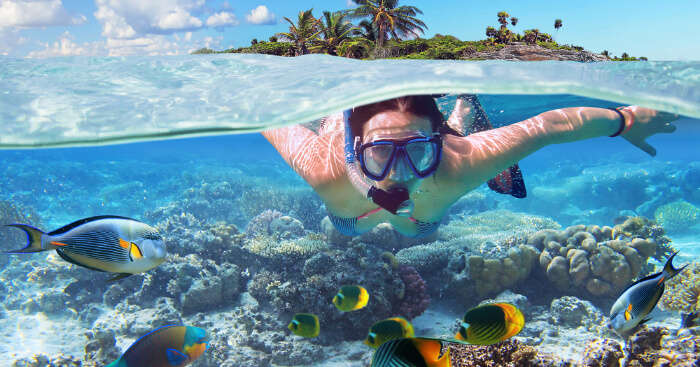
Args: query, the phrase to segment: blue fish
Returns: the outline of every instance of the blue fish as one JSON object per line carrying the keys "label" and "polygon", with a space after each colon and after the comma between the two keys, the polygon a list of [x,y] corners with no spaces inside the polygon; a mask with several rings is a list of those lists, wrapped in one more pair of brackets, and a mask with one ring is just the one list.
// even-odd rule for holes
{"label": "blue fish", "polygon": [[118,274],[111,280],[119,279],[130,275],[147,271],[157,266],[165,260],[166,252],[163,239],[156,229],[146,224],[130,218],[115,216],[97,216],[79,220],[51,232],[47,233],[26,224],[11,224],[7,226],[22,229],[27,235],[27,245],[23,248],[6,252],[13,254],[32,253],[44,251],[55,250],[60,257],[69,262],[93,270],[114,273]]}
{"label": "blue fish", "polygon": [[619,334],[625,334],[637,326],[650,320],[647,316],[655,307],[662,295],[665,287],[665,282],[672,278],[685,268],[687,264],[679,269],[673,267],[672,261],[678,252],[669,257],[662,271],[645,277],[637,281],[631,285],[621,294],[612,307],[610,313],[610,320],[607,326],[614,330]]}
{"label": "blue fish", "polygon": [[105,367],[139,367],[143,366],[156,367],[178,367],[187,365],[201,356],[206,350],[208,343],[205,329],[189,326],[169,325],[156,329],[141,337],[130,346],[119,359]]}

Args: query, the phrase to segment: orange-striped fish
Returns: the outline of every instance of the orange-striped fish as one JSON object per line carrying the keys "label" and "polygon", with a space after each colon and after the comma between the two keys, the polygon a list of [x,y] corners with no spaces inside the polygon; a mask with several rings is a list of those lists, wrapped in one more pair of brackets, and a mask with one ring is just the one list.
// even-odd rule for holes
{"label": "orange-striped fish", "polygon": [[516,306],[506,303],[492,303],[483,305],[473,308],[466,312],[461,324],[458,332],[455,337],[460,341],[464,341],[470,344],[485,345],[493,344],[507,339],[519,333],[522,329],[524,325],[524,317],[522,313]]}
{"label": "orange-striped fish", "polygon": [[13,254],[38,252],[52,250],[56,251],[60,257],[69,262],[92,270],[117,273],[111,280],[123,278],[130,275],[147,271],[157,266],[165,260],[166,252],[163,239],[156,229],[146,224],[130,218],[115,216],[97,216],[79,220],[46,234],[38,229],[25,224],[11,224],[7,226],[22,229],[27,235],[28,244],[23,248],[7,252]]}
{"label": "orange-striped fish", "polygon": [[390,340],[382,344],[374,353],[370,367],[451,367],[449,348],[441,357],[440,353],[443,346],[443,341],[439,339],[421,338],[403,338]]}

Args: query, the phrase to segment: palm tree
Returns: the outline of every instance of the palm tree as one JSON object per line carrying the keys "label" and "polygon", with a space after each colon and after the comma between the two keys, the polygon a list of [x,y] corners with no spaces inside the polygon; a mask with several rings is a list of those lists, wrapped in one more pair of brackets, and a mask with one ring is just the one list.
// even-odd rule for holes
{"label": "palm tree", "polygon": [[296,26],[289,18],[284,17],[285,20],[290,23],[289,32],[276,34],[279,38],[293,42],[295,46],[295,56],[298,56],[308,54],[307,42],[310,42],[317,37],[321,30],[319,26],[319,20],[313,17],[312,13],[313,9],[299,12]]}
{"label": "palm tree", "polygon": [[323,20],[320,25],[321,29],[322,38],[317,38],[312,41],[313,45],[311,49],[314,51],[322,52],[337,56],[337,49],[340,44],[350,39],[350,34],[356,27],[344,19],[346,14],[339,12],[332,13],[325,10]]}
{"label": "palm tree", "polygon": [[409,36],[419,36],[419,33],[424,33],[427,28],[424,22],[414,16],[418,14],[423,14],[421,10],[413,6],[398,6],[399,0],[352,0],[360,6],[347,11],[347,15],[351,18],[359,18],[370,17],[372,23],[377,30],[377,37],[376,48],[382,48],[389,33],[394,39],[399,40],[403,37]]}
{"label": "palm tree", "polygon": [[556,19],[554,25],[555,30],[557,30],[562,27],[562,20],[560,19]]}
{"label": "palm tree", "polygon": [[358,36],[365,39],[369,41],[375,42],[377,39],[377,35],[378,31],[372,22],[365,19],[361,21],[353,32],[353,36]]}
{"label": "palm tree", "polygon": [[509,16],[508,12],[502,11],[498,13],[497,12],[498,20],[498,21],[501,25],[501,29],[503,29],[507,27],[507,23],[508,23],[507,19]]}
{"label": "palm tree", "polygon": [[518,22],[518,18],[516,17],[511,17],[510,20],[511,20],[511,24],[512,26],[516,26]]}
{"label": "palm tree", "polygon": [[604,57],[610,58],[609,51],[607,50],[603,50],[601,53],[601,55],[606,56]]}

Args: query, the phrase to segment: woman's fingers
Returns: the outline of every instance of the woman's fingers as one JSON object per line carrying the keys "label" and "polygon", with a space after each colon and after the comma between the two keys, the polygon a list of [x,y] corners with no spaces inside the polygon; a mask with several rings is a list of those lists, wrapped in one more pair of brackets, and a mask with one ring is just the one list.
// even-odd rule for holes
{"label": "woman's fingers", "polygon": [[663,125],[661,131],[663,133],[670,133],[674,132],[677,128],[676,126],[670,123],[667,123]]}
{"label": "woman's fingers", "polygon": [[656,149],[649,144],[645,141],[643,139],[643,141],[635,143],[633,144],[648,154],[653,157],[656,155]]}

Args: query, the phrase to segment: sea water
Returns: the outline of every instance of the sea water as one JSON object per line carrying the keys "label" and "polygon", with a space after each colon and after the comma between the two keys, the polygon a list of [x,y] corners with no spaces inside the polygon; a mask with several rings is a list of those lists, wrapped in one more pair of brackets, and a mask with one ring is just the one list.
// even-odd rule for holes
{"label": "sea water", "polygon": [[[0,260],[1,300],[0,312],[0,366],[42,354],[55,361],[61,353],[85,364],[105,363],[107,356],[95,357],[95,340],[105,355],[120,352],[151,329],[172,322],[204,327],[212,334],[212,346],[193,366],[242,365],[367,365],[372,351],[360,342],[368,315],[357,316],[357,330],[343,332],[333,325],[353,325],[353,314],[334,314],[330,299],[312,302],[303,296],[304,289],[322,294],[332,291],[299,275],[305,261],[227,254],[227,247],[249,251],[253,236],[249,223],[264,212],[291,217],[303,227],[301,234],[265,233],[282,244],[327,235],[321,221],[326,214],[322,201],[256,130],[312,121],[346,108],[408,94],[451,93],[441,98],[448,114],[458,93],[476,94],[495,128],[515,123],[551,109],[576,106],[607,107],[635,104],[681,114],[674,134],[659,134],[647,140],[659,153],[652,158],[623,139],[604,137],[543,148],[519,162],[529,194],[524,200],[496,194],[483,185],[460,200],[443,221],[444,233],[470,225],[475,218],[506,218],[503,211],[524,218],[544,218],[562,229],[575,224],[613,226],[623,217],[641,215],[653,220],[664,205],[681,202],[700,209],[700,62],[567,63],[561,62],[361,61],[315,55],[297,58],[281,58],[257,55],[213,56],[114,58],[2,59],[0,66],[0,149],[0,224],[21,221],[48,231],[82,218],[107,214],[131,217],[174,232],[162,234],[176,245],[168,249],[176,266],[168,272],[161,267],[114,284],[106,282],[108,275],[65,264],[53,254],[4,255]],[[598,328],[603,320],[590,320],[578,326],[538,321],[539,329],[525,329],[517,339],[546,353],[564,349],[569,359],[580,360],[588,339],[611,336]],[[419,336],[453,336],[454,322],[469,308],[498,294],[488,294],[460,304],[444,285],[450,281],[423,274],[432,303],[414,322]],[[700,217],[684,216],[687,226],[675,226],[665,231],[678,255],[675,265],[700,259]],[[294,336],[285,329],[292,313],[316,307],[332,317],[322,320],[322,337],[309,340]],[[238,273],[236,289],[229,298],[220,295],[229,285],[222,281],[217,291],[204,286],[203,297],[220,297],[218,303],[188,306],[185,294],[214,277],[223,278],[222,263],[231,263]],[[528,312],[553,312],[549,304],[568,292],[538,296],[533,290],[543,286],[534,274],[508,290],[527,296]],[[280,289],[296,289],[300,295],[283,298],[273,286],[268,299],[257,297],[251,282],[263,271],[289,275],[292,284],[282,283]],[[0,238],[4,252],[22,247],[25,240],[14,229],[2,228]],[[659,314],[650,324],[678,328],[680,321],[676,311]],[[351,275],[330,267],[322,276],[331,279],[359,279],[363,271],[358,264]],[[596,312],[606,316],[614,297],[589,297]],[[216,225],[236,226],[238,234],[217,242]],[[445,246],[453,233],[415,246]],[[474,252],[505,245],[497,241],[476,242]],[[325,252],[349,251],[327,241]],[[383,245],[365,237],[364,249]],[[288,302],[281,310],[275,302],[275,296]],[[513,235],[534,232],[518,226]],[[241,324],[247,316],[260,325]],[[554,329],[560,337],[542,337]],[[491,223],[495,234],[504,223]],[[413,245],[397,240],[404,249]],[[127,297],[135,291],[141,298]]]}

